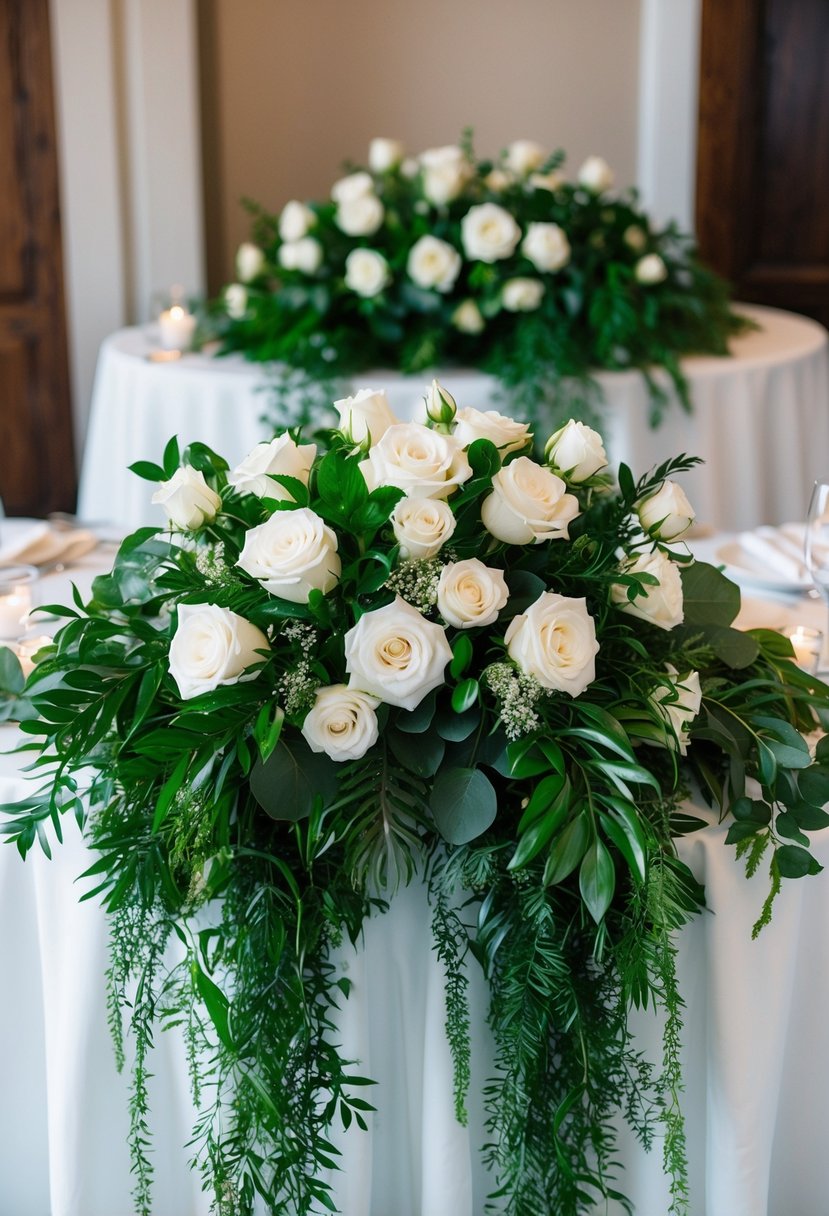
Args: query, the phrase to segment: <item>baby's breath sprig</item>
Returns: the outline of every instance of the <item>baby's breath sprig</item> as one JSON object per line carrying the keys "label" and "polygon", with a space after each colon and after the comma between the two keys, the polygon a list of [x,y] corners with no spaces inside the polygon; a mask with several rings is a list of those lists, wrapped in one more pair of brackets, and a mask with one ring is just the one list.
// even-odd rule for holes
{"label": "baby's breath sprig", "polygon": [[443,565],[437,558],[426,560],[406,560],[399,564],[391,573],[385,585],[423,613],[427,612],[437,603],[438,585]]}
{"label": "baby's breath sprig", "polygon": [[540,727],[540,719],[534,707],[545,691],[534,678],[523,673],[509,663],[499,662],[490,665],[484,670],[482,678],[498,699],[500,716],[507,737],[512,740],[531,733]]}

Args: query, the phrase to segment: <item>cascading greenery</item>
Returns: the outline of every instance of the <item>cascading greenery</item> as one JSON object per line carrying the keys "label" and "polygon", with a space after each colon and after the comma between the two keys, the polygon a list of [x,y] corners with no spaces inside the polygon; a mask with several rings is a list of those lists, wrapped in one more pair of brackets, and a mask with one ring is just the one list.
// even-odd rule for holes
{"label": "cascading greenery", "polygon": [[[18,717],[41,782],[26,801],[10,808],[3,830],[24,856],[37,840],[47,852],[69,813],[81,823],[94,858],[84,877],[111,917],[110,1022],[121,1064],[132,1039],[131,1143],[137,1212],[152,1212],[152,1119],[146,1090],[155,1031],[175,1027],[183,1035],[198,1113],[191,1153],[219,1216],[250,1216],[259,1195],[274,1216],[335,1210],[329,1173],[341,1162],[330,1128],[360,1135],[372,1113],[371,1081],[336,1049],[335,1012],[351,989],[336,963],[340,943],[358,943],[367,915],[381,915],[399,883],[426,878],[432,903],[435,946],[447,972],[447,1035],[455,1066],[455,1110],[464,1121],[470,1074],[468,971],[481,966],[490,988],[496,1066],[486,1086],[486,1160],[493,1174],[492,1210],[515,1216],[589,1213],[608,1196],[627,1204],[615,1149],[615,1121],[626,1118],[647,1147],[661,1129],[676,1216],[690,1211],[680,1102],[682,998],[676,983],[674,933],[703,907],[704,894],[676,852],[675,837],[706,825],[681,810],[692,778],[732,824],[728,836],[753,872],[767,857],[772,885],[817,871],[806,833],[829,822],[829,747],[811,754],[804,737],[829,713],[829,689],[794,666],[788,641],[769,631],[733,629],[740,593],[722,575],[660,539],[660,524],[643,531],[641,505],[692,462],[679,457],[637,481],[623,467],[616,490],[601,475],[567,483],[579,510],[555,541],[506,543],[482,526],[481,509],[499,473],[520,458],[521,445],[505,456],[486,438],[452,450],[469,471],[448,499],[456,531],[436,557],[405,560],[390,518],[403,492],[387,483],[370,488],[359,467],[364,453],[341,433],[331,433],[302,476],[271,470],[260,495],[228,482],[227,463],[201,445],[168,445],[163,466],[141,465],[138,473],[170,486],[182,465],[217,497],[195,516],[184,544],[144,528],[123,542],[111,573],[96,579],[91,600],[50,609],[66,621],[25,686],[7,651],[0,654],[5,711]],[[345,761],[308,747],[306,721],[322,690],[347,677],[345,640],[356,623],[406,595],[452,650],[445,674],[409,708],[375,696],[377,739]],[[599,646],[594,672],[576,697],[541,685],[512,657],[504,633],[551,589],[590,614]],[[236,564],[253,529],[309,510],[336,534],[340,571],[333,585],[291,602]],[[262,640],[235,674],[222,668],[208,687],[185,688],[171,672],[171,644],[183,629],[184,610],[206,605],[254,624]],[[509,598],[486,627],[440,625],[439,574],[474,555],[504,576]],[[661,626],[641,611],[661,580],[619,557],[620,552],[658,553],[681,571],[685,620]],[[658,1067],[640,1057],[627,1022],[631,1007],[665,1009],[664,1057]],[[666,670],[688,683],[692,668],[700,674],[701,708],[683,723],[665,713]],[[453,410],[423,431],[452,446]],[[296,434],[268,449],[296,454]]]}

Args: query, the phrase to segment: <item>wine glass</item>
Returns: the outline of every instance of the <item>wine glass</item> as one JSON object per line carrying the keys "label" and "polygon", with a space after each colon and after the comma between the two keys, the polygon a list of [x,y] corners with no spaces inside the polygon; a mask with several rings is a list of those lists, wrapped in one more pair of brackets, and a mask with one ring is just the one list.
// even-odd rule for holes
{"label": "wine glass", "polygon": [[[809,505],[804,540],[804,555],[805,565],[816,589],[827,604],[827,610],[829,614],[829,482],[815,482]],[[819,662],[819,671],[826,671],[829,667],[829,658],[826,647],[829,640],[829,626],[824,631],[824,643]]]}

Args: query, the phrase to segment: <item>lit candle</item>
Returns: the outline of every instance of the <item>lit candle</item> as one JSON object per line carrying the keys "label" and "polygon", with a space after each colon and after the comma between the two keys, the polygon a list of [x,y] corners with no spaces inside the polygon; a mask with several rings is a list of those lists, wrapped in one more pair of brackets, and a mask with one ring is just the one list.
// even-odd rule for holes
{"label": "lit candle", "polygon": [[159,317],[159,333],[161,346],[166,350],[184,350],[190,347],[196,327],[196,317],[184,307],[178,304],[173,304],[170,308],[162,311]]}
{"label": "lit candle", "polygon": [[788,636],[794,650],[796,663],[805,670],[811,673],[816,672],[822,648],[823,635],[820,630],[799,624]]}
{"label": "lit candle", "polygon": [[18,639],[25,631],[25,620],[32,607],[31,586],[39,576],[36,568],[28,566],[11,566],[0,569],[0,639]]}

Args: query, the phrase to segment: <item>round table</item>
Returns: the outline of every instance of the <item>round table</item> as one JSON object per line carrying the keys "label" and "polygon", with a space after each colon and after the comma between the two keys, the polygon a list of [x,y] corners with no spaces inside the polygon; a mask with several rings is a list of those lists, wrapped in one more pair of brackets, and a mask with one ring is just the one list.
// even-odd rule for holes
{"label": "round table", "polygon": [[[679,452],[699,456],[706,462],[681,478],[702,523],[721,530],[750,528],[764,523],[777,524],[804,517],[812,481],[829,476],[829,356],[826,330],[812,320],[777,310],[747,305],[741,309],[761,327],[733,340],[731,357],[694,356],[682,361],[694,404],[691,416],[682,410],[664,373],[655,375],[671,396],[660,428],[649,426],[650,400],[639,372],[599,372],[596,377],[605,398],[603,432],[612,468],[625,461],[637,476]],[[262,421],[273,371],[240,358],[187,354],[172,362],[153,362],[151,331],[132,328],[116,332],[103,342],[97,369],[79,496],[79,514],[89,520],[108,520],[129,528],[164,522],[161,509],[150,504],[153,487],[127,471],[138,459],[159,462],[166,440],[177,434],[181,445],[200,439],[235,464],[268,434]],[[397,417],[412,418],[430,378],[379,370],[354,380],[355,387],[385,388]],[[491,409],[499,382],[478,373],[449,369],[438,376],[460,404]]]}

